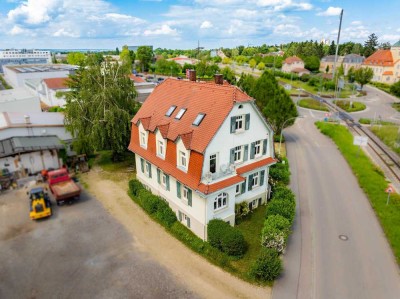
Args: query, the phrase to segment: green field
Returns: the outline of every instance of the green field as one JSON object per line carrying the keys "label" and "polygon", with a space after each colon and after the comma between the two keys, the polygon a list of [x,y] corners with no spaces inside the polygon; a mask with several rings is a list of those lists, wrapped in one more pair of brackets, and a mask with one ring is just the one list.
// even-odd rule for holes
{"label": "green field", "polygon": [[337,100],[332,102],[337,105],[339,107],[347,112],[354,112],[361,111],[366,109],[366,105],[363,103],[354,101],[344,100]]}
{"label": "green field", "polygon": [[375,125],[370,128],[373,133],[395,152],[400,155],[400,141],[399,126],[393,125]]}
{"label": "green field", "polygon": [[307,99],[302,99],[297,102],[297,103],[300,107],[317,110],[324,111],[329,111],[328,107],[326,107],[326,105],[322,103],[317,100],[310,98],[305,98]]}

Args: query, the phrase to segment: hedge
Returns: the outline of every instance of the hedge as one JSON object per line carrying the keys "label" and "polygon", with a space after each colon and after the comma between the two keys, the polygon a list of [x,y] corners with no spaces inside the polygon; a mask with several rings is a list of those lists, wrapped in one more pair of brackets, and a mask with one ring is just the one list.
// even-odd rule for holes
{"label": "hedge", "polygon": [[266,217],[273,215],[280,215],[286,218],[292,224],[294,219],[295,213],[295,202],[285,199],[279,200],[281,199],[273,199],[267,206],[266,213]]}
{"label": "hedge", "polygon": [[275,250],[271,249],[265,248],[260,253],[257,259],[252,266],[250,270],[250,276],[256,280],[263,281],[272,281],[276,279],[280,274],[282,270],[282,262],[278,254]]}
{"label": "hedge", "polygon": [[265,220],[261,238],[262,246],[273,249],[280,253],[284,250],[290,232],[290,228],[291,224],[289,220],[280,215],[271,215]]}
{"label": "hedge", "polygon": [[277,163],[270,167],[269,174],[269,181],[271,185],[271,186],[275,186],[278,182],[285,185],[289,184],[290,180],[290,172],[288,162],[286,158],[285,157],[282,161]]}

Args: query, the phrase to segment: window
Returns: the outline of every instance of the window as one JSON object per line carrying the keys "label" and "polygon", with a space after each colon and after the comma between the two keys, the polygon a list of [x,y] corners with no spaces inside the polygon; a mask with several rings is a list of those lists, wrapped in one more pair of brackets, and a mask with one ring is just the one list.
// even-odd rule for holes
{"label": "window", "polygon": [[180,120],[186,111],[188,109],[182,108],[175,117],[175,119]]}
{"label": "window", "polygon": [[199,113],[196,118],[192,124],[196,126],[199,126],[203,119],[204,119],[205,115],[204,113]]}
{"label": "window", "polygon": [[182,151],[179,151],[179,158],[178,165],[182,167],[187,168],[187,160],[186,153]]}
{"label": "window", "polygon": [[185,214],[180,211],[179,210],[178,215],[179,221],[185,224],[186,224],[187,227],[190,228],[190,218]]}
{"label": "window", "polygon": [[192,206],[192,190],[189,188],[185,186],[181,186],[183,185],[178,181],[177,182],[177,196],[178,198],[183,200],[187,205]]}
{"label": "window", "polygon": [[158,142],[157,151],[157,155],[158,155],[162,157],[166,156],[165,155],[164,142],[163,140],[159,140]]}
{"label": "window", "polygon": [[140,144],[142,147],[146,147],[146,133],[144,132],[140,132]]}
{"label": "window", "polygon": [[215,198],[214,203],[214,209],[215,211],[226,207],[228,203],[228,194],[226,193],[221,193]]}
{"label": "window", "polygon": [[239,132],[243,132],[244,130],[248,130],[250,126],[250,114],[248,113],[249,114],[245,114],[231,117],[231,125],[230,129],[231,133]]}
{"label": "window", "polygon": [[150,178],[152,177],[151,164],[149,162],[145,162],[144,165],[144,173]]}
{"label": "window", "polygon": [[243,115],[239,115],[241,116],[237,116],[235,122],[235,131],[240,130],[244,129],[243,128]]}
{"label": "window", "polygon": [[243,152],[243,147],[241,146],[237,146],[236,148],[235,146],[234,153],[234,161],[235,163],[240,162],[241,162],[243,157],[242,150]]}
{"label": "window", "polygon": [[190,189],[185,186],[184,188],[183,186],[183,198],[187,200],[188,200],[189,197]]}
{"label": "window", "polygon": [[261,154],[261,141],[256,141],[254,147],[254,156],[257,156]]}
{"label": "window", "polygon": [[161,183],[165,188],[167,185],[167,176],[164,172],[161,177]]}
{"label": "window", "polygon": [[210,156],[210,166],[209,171],[212,173],[216,173],[217,156],[216,154],[215,154],[211,155]]}
{"label": "window", "polygon": [[257,187],[259,184],[259,174],[258,172],[254,174],[253,173],[252,184],[252,188]]}
{"label": "window", "polygon": [[237,184],[236,186],[236,190],[235,194],[238,195],[242,194],[241,193],[241,184]]}
{"label": "window", "polygon": [[174,105],[170,107],[166,113],[165,116],[170,117],[176,108],[177,106]]}

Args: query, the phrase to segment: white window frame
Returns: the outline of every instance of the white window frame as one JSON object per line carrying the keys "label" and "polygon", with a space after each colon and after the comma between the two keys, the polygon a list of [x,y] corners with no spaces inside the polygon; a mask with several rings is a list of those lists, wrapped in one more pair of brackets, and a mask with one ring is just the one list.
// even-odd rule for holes
{"label": "white window frame", "polygon": [[161,172],[161,179],[160,177],[161,185],[165,188],[167,188],[167,175],[163,172]]}
{"label": "white window frame", "polygon": [[252,183],[252,188],[255,188],[259,186],[260,182],[260,174],[261,173],[257,172],[253,174]]}
{"label": "white window frame", "polygon": [[239,163],[243,161],[243,154],[244,156],[243,150],[243,146],[236,146],[234,149],[234,163]]}
{"label": "white window frame", "polygon": [[[209,172],[213,173],[216,173],[217,171],[217,154],[211,154],[209,160]],[[215,160],[215,171],[213,172],[211,170],[211,161],[214,160]]]}
{"label": "white window frame", "polygon": [[187,205],[189,199],[188,197],[189,193],[189,188],[185,186],[182,186],[182,198]]}
{"label": "white window frame", "polygon": [[146,148],[147,146],[147,139],[146,132],[141,131],[140,134],[140,143],[141,147],[142,147]]}
{"label": "white window frame", "polygon": [[262,143],[260,139],[258,142],[257,140],[254,144],[254,157],[258,157],[261,156],[262,152]]}
{"label": "white window frame", "polygon": [[245,116],[243,115],[238,115],[237,117],[236,115],[235,124],[235,132],[240,132],[244,130],[244,124]]}
{"label": "white window frame", "polygon": [[150,169],[151,165],[149,165],[145,160],[144,165],[145,163],[144,167],[145,173],[147,177],[149,177],[150,171]]}
{"label": "white window frame", "polygon": [[163,139],[159,139],[157,142],[157,155],[164,158],[165,156],[165,141]]}
{"label": "white window frame", "polygon": [[223,209],[227,207],[228,207],[228,193],[224,192],[218,194],[215,198],[213,202],[213,207],[214,211],[218,211]]}
{"label": "white window frame", "polygon": [[242,184],[237,184],[235,188],[235,195],[237,196],[241,194]]}
{"label": "white window frame", "polygon": [[179,151],[178,160],[179,158],[178,163],[178,165],[183,168],[186,169],[187,169],[187,153],[186,153],[183,151]]}

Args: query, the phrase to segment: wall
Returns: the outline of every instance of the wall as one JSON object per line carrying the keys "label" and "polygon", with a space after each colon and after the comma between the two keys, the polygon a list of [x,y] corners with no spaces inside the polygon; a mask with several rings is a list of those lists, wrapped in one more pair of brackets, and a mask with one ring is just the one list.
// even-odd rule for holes
{"label": "wall", "polygon": [[64,126],[52,127],[41,126],[39,127],[31,127],[9,128],[0,130],[0,140],[6,139],[11,137],[22,136],[49,136],[53,135],[57,136],[61,140],[71,140],[72,138],[71,134],[65,130]]}
{"label": "wall", "polygon": [[4,74],[6,79],[14,88],[19,87],[23,87],[24,85],[24,80],[26,79],[59,78],[65,78],[69,76],[70,71],[66,70],[54,71],[49,72],[25,73],[20,73],[10,69],[6,66],[4,69]]}
{"label": "wall", "polygon": [[14,112],[25,113],[23,112],[32,113],[36,113],[41,112],[40,102],[38,97],[32,96],[33,97],[19,100],[1,101],[0,99],[0,112]]}

